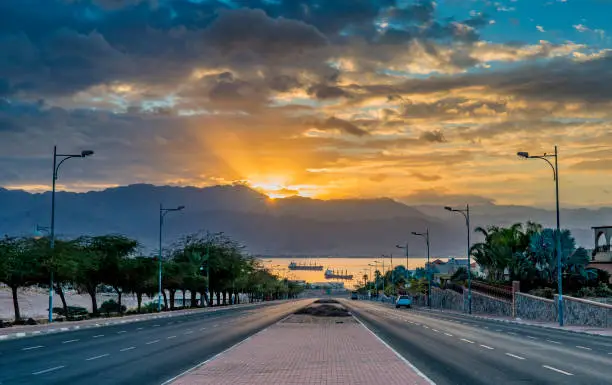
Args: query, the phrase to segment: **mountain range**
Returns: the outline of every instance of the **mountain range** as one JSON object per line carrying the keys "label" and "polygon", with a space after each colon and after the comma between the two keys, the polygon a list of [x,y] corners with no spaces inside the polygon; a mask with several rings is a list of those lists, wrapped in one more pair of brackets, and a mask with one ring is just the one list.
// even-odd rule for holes
{"label": "mountain range", "polygon": [[[159,230],[159,205],[169,208],[185,205],[186,209],[166,215],[164,230],[164,244],[170,244],[182,235],[200,231],[223,232],[245,245],[248,251],[256,255],[353,256],[376,256],[383,253],[404,254],[394,246],[409,241],[410,255],[424,256],[426,252],[424,240],[410,235],[411,231],[422,232],[430,228],[431,256],[465,255],[466,231],[463,217],[446,212],[442,206],[424,205],[413,206],[389,198],[325,200],[296,197],[280,199],[270,199],[265,195],[244,185],[227,185],[199,188],[138,184],[85,193],[58,192],[56,196],[56,233],[59,238],[112,233],[120,233],[140,240],[145,254],[156,250]],[[51,192],[35,193],[0,188],[0,234],[33,235],[37,225],[48,226],[50,216]],[[473,226],[504,225],[531,220],[550,226],[555,224],[555,211],[524,206],[504,206],[485,203],[471,207]],[[563,227],[571,229],[579,245],[589,248],[593,247],[592,225],[612,225],[612,208],[584,209],[571,208],[561,211]]]}

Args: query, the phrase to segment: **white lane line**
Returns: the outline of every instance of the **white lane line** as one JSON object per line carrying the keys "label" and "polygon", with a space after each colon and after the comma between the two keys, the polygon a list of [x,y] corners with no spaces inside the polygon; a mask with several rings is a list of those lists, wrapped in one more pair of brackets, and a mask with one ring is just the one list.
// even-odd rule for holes
{"label": "white lane line", "polygon": [[70,340],[62,341],[62,344],[66,344],[79,341],[81,339],[74,339]]}
{"label": "white lane line", "polygon": [[453,335],[449,333],[444,332],[446,333],[444,333],[446,336],[453,337]]}
{"label": "white lane line", "polygon": [[155,325],[152,326],[154,327],[159,327],[162,325],[157,324]]}
{"label": "white lane line", "polygon": [[429,329],[429,327],[425,325],[423,325],[423,328]]}
{"label": "white lane line", "polygon": [[543,367],[556,372],[569,376],[573,376],[573,374],[556,368],[547,365],[543,365]]}
{"label": "white lane line", "polygon": [[502,329],[497,329],[494,331],[498,332],[502,332]]}
{"label": "white lane line", "polygon": [[143,328],[144,327],[140,327],[135,330],[142,330]]}
{"label": "white lane line", "polygon": [[160,342],[160,340],[152,340],[154,341],[150,341],[145,344],[147,345],[154,344]]}
{"label": "white lane line", "polygon": [[508,356],[521,360],[525,360],[525,358],[520,356],[509,353],[504,353]]}
{"label": "white lane line", "polygon": [[177,337],[178,336],[175,335],[167,337],[167,339],[172,339]]}
{"label": "white lane line", "polygon": [[117,332],[117,334],[120,334],[127,333],[127,331],[121,331]]}
{"label": "white lane line", "polygon": [[592,348],[581,346],[578,345],[575,347],[581,349],[586,350],[592,350]]}
{"label": "white lane line", "polygon": [[203,331],[207,329],[204,327],[202,328],[198,329],[201,331]]}
{"label": "white lane line", "polygon": [[494,350],[494,348],[486,345],[481,344],[480,346],[487,349],[492,350]]}
{"label": "white lane line", "polygon": [[489,329],[489,327],[488,326],[484,326],[485,329]]}
{"label": "white lane line", "polygon": [[42,348],[45,346],[39,345],[38,346],[34,346],[22,348],[21,350],[24,351],[32,350]]}
{"label": "white lane line", "polygon": [[86,359],[86,361],[90,361],[98,359],[109,356],[111,354],[103,354],[101,355],[100,355],[92,357]]}
{"label": "white lane line", "polygon": [[537,340],[538,338],[531,336],[525,336],[530,339]]}
{"label": "white lane line", "polygon": [[38,375],[46,373],[57,370],[61,369],[65,367],[64,365],[60,366],[54,367],[47,369],[31,373],[33,374],[31,375]]}
{"label": "white lane line", "polygon": [[100,335],[96,335],[91,338],[97,338],[105,336],[102,334]]}
{"label": "white lane line", "polygon": [[131,347],[120,349],[120,352],[123,352],[135,349],[134,345],[133,347],[132,345]]}
{"label": "white lane line", "polygon": [[431,330],[437,333],[439,333],[439,331],[435,329],[433,329]]}
{"label": "white lane line", "polygon": [[517,335],[517,333],[513,332],[506,332],[509,334],[513,335]]}
{"label": "white lane line", "polygon": [[218,324],[214,324],[213,327],[217,327],[220,325]]}
{"label": "white lane line", "polygon": [[561,344],[561,342],[551,340],[548,339],[545,341],[556,344]]}
{"label": "white lane line", "polygon": [[474,342],[463,338],[462,338],[459,340],[469,343],[474,344]]}
{"label": "white lane line", "polygon": [[184,334],[186,335],[191,334],[194,332],[192,331],[186,331]]}

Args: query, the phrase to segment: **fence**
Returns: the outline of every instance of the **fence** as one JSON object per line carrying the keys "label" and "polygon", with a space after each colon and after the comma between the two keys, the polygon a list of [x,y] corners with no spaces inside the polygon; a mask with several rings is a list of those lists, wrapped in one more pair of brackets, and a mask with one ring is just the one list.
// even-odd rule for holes
{"label": "fence", "polygon": [[511,286],[495,286],[487,284],[477,281],[472,281],[472,290],[492,297],[508,301],[513,301],[513,291]]}

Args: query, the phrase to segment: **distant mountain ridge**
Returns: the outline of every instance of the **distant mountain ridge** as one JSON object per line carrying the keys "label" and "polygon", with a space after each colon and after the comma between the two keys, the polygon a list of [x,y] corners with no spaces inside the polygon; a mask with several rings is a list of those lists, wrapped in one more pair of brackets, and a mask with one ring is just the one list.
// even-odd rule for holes
{"label": "distant mountain ridge", "polygon": [[[184,211],[167,215],[164,238],[166,244],[185,234],[202,230],[223,231],[246,245],[249,251],[256,254],[279,255],[371,255],[375,257],[383,253],[404,254],[394,246],[409,239],[411,256],[424,256],[426,251],[423,240],[408,235],[413,231],[423,231],[429,227],[431,235],[432,256],[465,255],[465,226],[461,217],[448,213],[440,206],[420,206],[412,207],[389,198],[322,200],[297,197],[271,200],[267,196],[244,185],[227,185],[202,188],[136,184],[87,193],[58,192],[56,198],[57,209],[56,230],[59,237],[70,237],[87,234],[121,233],[137,238],[148,252],[155,250],[158,233],[158,212],[160,202],[166,207],[187,206]],[[0,188],[0,234],[23,235],[32,234],[37,224],[47,226],[49,222],[51,193],[34,193]],[[554,212],[519,206],[480,205],[473,207],[473,226],[492,224],[508,224],[532,219],[550,226],[554,221]],[[580,243],[588,248],[592,247],[591,225],[612,224],[612,207],[597,210],[571,209],[562,211],[565,227],[571,228]]]}

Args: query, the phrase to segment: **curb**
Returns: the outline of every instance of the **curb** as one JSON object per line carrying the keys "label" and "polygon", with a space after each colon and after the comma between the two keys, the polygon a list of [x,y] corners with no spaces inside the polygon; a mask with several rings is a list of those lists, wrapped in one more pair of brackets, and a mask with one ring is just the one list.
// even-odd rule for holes
{"label": "curb", "polygon": [[[100,327],[139,322],[156,319],[160,319],[178,317],[195,314],[221,311],[224,310],[235,309],[238,307],[230,306],[219,306],[221,307],[210,309],[202,309],[189,312],[185,312],[180,314],[166,314],[153,316],[119,320],[115,321],[100,322],[84,325],[78,325],[67,327],[50,328],[45,330],[39,330],[28,332],[19,332],[1,335],[0,336],[0,341],[30,337],[46,334],[53,334],[70,331]],[[246,304],[242,306],[236,305],[241,308],[245,308],[256,307],[261,304],[266,302],[251,304]],[[271,300],[266,303],[272,302]]]}

